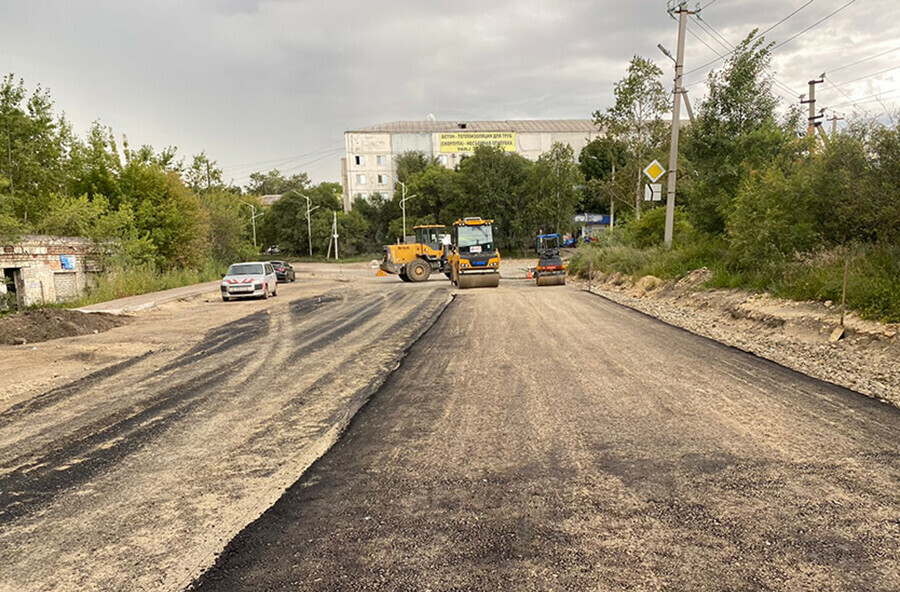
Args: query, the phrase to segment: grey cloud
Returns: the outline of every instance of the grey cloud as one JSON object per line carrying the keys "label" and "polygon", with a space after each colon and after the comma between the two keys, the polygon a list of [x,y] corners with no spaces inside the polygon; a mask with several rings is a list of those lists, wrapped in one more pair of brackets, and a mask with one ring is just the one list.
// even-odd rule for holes
{"label": "grey cloud", "polygon": [[[80,130],[99,117],[136,143],[176,144],[185,155],[202,150],[229,166],[302,154],[340,143],[344,129],[399,119],[420,119],[432,112],[445,119],[586,117],[611,103],[613,86],[634,53],[655,59],[671,78],[671,63],[655,49],[660,42],[674,51],[676,28],[662,0],[622,2],[527,0],[497,2],[461,0],[452,3],[288,0],[83,0],[77,3],[64,0],[0,1],[0,68],[49,87],[60,108],[66,109]],[[891,40],[900,38],[894,0],[856,2],[839,15],[777,51],[772,64],[779,79],[800,93],[810,76],[890,48]],[[801,4],[774,0],[716,0],[702,17],[731,43],[736,43],[755,27],[765,29]],[[843,0],[819,0],[771,33],[771,40],[782,41],[843,4]],[[846,86],[845,91],[855,97],[900,86],[891,73]],[[900,52],[833,75],[837,83],[899,63]],[[716,57],[714,52],[689,35],[686,58],[689,70]],[[316,180],[338,180],[339,154],[312,164]],[[690,28],[720,53],[726,51],[695,22]],[[846,99],[825,87],[821,100],[837,104]],[[691,86],[692,97],[702,97],[703,84]],[[238,180],[249,171],[231,167]],[[313,157],[291,163],[300,168]]]}

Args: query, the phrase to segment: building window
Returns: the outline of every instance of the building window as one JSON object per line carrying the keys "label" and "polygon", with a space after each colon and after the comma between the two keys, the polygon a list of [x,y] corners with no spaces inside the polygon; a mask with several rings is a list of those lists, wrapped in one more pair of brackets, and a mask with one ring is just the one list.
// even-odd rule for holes
{"label": "building window", "polygon": [[377,177],[378,184],[381,185],[386,185],[388,182],[388,175],[384,174],[379,174]]}
{"label": "building window", "polygon": [[364,166],[365,164],[365,157],[362,155],[357,155],[353,158],[355,158],[355,164],[360,166]]}
{"label": "building window", "polygon": [[366,175],[364,174],[357,174],[356,176],[356,180],[358,185],[366,185],[367,181]]}
{"label": "building window", "polygon": [[359,196],[360,197],[364,200],[368,200],[368,196],[369,197],[367,193],[360,193]]}
{"label": "building window", "polygon": [[387,166],[387,155],[377,155],[376,157],[376,161],[377,165],[382,166]]}
{"label": "building window", "polygon": [[448,159],[446,154],[442,154],[438,156],[438,161],[441,165],[446,167],[448,163]]}

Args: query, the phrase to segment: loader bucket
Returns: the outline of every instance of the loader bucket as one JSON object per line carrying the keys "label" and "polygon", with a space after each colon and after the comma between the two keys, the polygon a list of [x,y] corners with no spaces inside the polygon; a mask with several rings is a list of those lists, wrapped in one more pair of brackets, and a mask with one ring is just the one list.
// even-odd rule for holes
{"label": "loader bucket", "polygon": [[461,289],[484,287],[498,287],[500,280],[500,273],[491,273],[489,274],[461,274],[458,279],[458,287]]}

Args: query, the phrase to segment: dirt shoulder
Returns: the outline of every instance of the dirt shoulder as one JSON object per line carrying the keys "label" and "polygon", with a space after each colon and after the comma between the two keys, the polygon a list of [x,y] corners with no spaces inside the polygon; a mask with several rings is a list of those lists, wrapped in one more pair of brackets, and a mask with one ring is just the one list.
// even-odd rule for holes
{"label": "dirt shoulder", "polygon": [[900,326],[863,320],[851,312],[846,314],[843,338],[834,341],[831,336],[840,325],[840,308],[832,303],[796,302],[738,290],[705,290],[700,288],[709,277],[709,271],[701,268],[677,282],[664,282],[649,275],[634,283],[624,276],[614,274],[595,278],[589,287],[592,292],[681,328],[773,361],[808,375],[900,406],[900,338]]}

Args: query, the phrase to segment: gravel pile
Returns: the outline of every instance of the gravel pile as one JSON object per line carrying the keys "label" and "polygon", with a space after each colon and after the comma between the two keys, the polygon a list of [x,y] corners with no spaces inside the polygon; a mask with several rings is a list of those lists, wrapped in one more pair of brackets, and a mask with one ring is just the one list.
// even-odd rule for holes
{"label": "gravel pile", "polygon": [[867,395],[900,406],[900,327],[862,320],[852,314],[847,314],[842,338],[832,342],[834,330],[840,326],[840,310],[831,303],[793,302],[736,290],[704,290],[698,289],[709,276],[708,270],[698,270],[676,283],[644,278],[634,285],[623,276],[607,276],[583,286],[592,292],[671,324],[770,360],[808,375]]}

